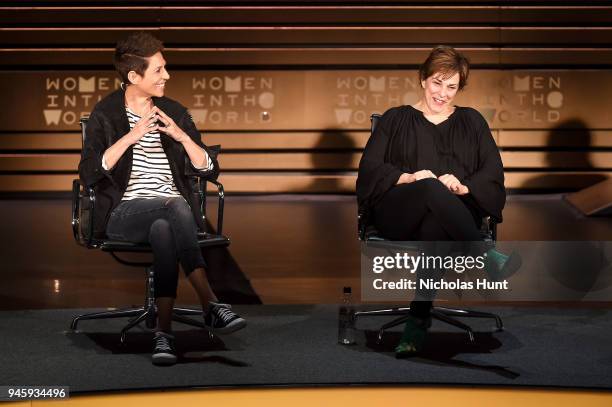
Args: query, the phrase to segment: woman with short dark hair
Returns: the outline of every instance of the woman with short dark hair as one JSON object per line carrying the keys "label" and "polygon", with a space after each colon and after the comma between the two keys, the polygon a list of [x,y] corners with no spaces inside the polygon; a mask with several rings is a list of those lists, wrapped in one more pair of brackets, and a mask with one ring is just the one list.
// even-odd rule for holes
{"label": "woman with short dark hair", "polygon": [[89,118],[79,170],[80,177],[87,186],[96,186],[97,194],[94,233],[99,237],[107,236],[111,239],[150,243],[154,255],[155,293],[158,312],[158,328],[154,338],[153,364],[172,365],[177,359],[171,327],[172,311],[177,290],[179,262],[199,297],[204,313],[204,322],[209,330],[219,333],[229,333],[245,327],[245,320],[233,312],[229,305],[219,303],[207,280],[205,266],[197,236],[198,228],[204,229],[202,215],[187,173],[216,177],[219,171],[214,152],[201,142],[200,134],[185,107],[164,96],[166,83],[170,78],[162,53],[163,44],[149,33],[140,32],[118,42],[115,52],[115,66],[123,81],[121,88],[106,97],[95,106]]}
{"label": "woman with short dark hair", "polygon": [[[465,87],[469,74],[469,61],[460,53],[448,46],[439,46],[434,48],[419,70],[420,83],[423,90],[420,100],[416,104],[390,108],[382,117],[366,146],[360,163],[357,184],[358,205],[371,215],[374,225],[383,236],[392,240],[417,241],[482,241],[479,229],[483,217],[490,216],[500,223],[506,196],[502,161],[486,121],[474,108],[456,106],[452,103],[457,93]],[[420,301],[414,300],[410,308],[411,317],[407,322],[402,339],[396,350],[398,356],[410,355],[421,349],[430,320],[431,300]],[[507,257],[493,251],[489,254],[497,260],[497,267],[504,267]]]}

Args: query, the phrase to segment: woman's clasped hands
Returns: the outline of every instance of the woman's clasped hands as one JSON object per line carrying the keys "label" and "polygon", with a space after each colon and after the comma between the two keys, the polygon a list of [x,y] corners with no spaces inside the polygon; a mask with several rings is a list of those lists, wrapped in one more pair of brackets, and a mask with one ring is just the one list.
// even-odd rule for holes
{"label": "woman's clasped hands", "polygon": [[436,179],[446,186],[451,192],[457,195],[464,195],[469,193],[469,188],[461,183],[453,174],[445,174],[438,177],[430,170],[422,170],[412,173],[403,173],[398,180],[396,184],[410,183],[429,178]]}
{"label": "woman's clasped hands", "polygon": [[170,117],[157,106],[153,106],[153,108],[137,122],[127,136],[130,140],[131,144],[137,143],[145,134],[160,131],[166,134],[176,141],[181,143],[190,138]]}

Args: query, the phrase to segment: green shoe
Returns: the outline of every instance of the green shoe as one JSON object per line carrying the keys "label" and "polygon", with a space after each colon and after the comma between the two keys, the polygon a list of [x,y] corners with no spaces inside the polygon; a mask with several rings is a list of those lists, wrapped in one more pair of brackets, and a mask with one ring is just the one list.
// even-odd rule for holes
{"label": "green shoe", "polygon": [[501,281],[513,275],[522,265],[522,259],[517,253],[513,252],[508,256],[494,249],[491,249],[486,252],[485,270],[489,277],[494,281]]}
{"label": "green shoe", "polygon": [[422,350],[428,329],[431,325],[431,318],[422,319],[412,316],[410,316],[405,325],[403,334],[398,345],[395,347],[395,354],[397,358],[401,358],[413,356]]}

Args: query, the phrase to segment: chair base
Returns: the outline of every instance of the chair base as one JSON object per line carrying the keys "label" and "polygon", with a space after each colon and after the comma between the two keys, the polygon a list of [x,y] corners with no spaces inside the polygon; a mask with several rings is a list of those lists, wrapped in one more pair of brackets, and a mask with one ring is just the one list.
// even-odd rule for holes
{"label": "chair base", "polygon": [[[154,329],[156,325],[157,312],[155,307],[148,307],[128,308],[124,309],[98,312],[79,315],[73,318],[71,324],[70,329],[74,331],[77,327],[79,321],[84,320],[100,319],[132,317],[128,323],[121,331],[121,335],[120,339],[121,343],[125,343],[127,331],[144,321],[148,329]],[[189,315],[202,316],[202,310],[174,307],[173,310],[172,320],[181,323],[206,329],[203,321],[199,321],[188,317]],[[208,334],[212,337],[212,332]]]}
{"label": "chair base", "polygon": [[[458,309],[442,307],[433,307],[431,313],[432,318],[436,319],[463,330],[468,334],[470,342],[474,342],[474,334],[471,327],[455,319],[456,317],[477,318],[489,318],[495,320],[497,331],[503,330],[503,323],[501,319],[498,315],[492,313],[470,310]],[[382,343],[382,338],[384,334],[385,330],[396,326],[402,324],[408,320],[410,307],[396,307],[388,309],[365,311],[359,311],[355,313],[355,319],[362,316],[390,316],[397,315],[399,317],[383,325],[379,330],[377,341],[378,344]]]}
{"label": "chair base", "polygon": [[[121,330],[121,343],[125,343],[127,331],[145,320],[146,328],[154,329],[157,321],[157,307],[155,303],[154,288],[154,273],[153,269],[150,265],[146,270],[147,277],[145,287],[145,295],[144,306],[136,308],[130,308],[98,312],[79,315],[73,318],[70,329],[74,331],[77,327],[79,320],[85,320],[115,318],[131,317],[127,325]],[[207,329],[203,321],[199,321],[186,316],[193,315],[202,316],[202,310],[196,310],[187,308],[173,307],[172,320],[185,324],[202,328]],[[209,330],[209,336],[212,340],[213,335]]]}

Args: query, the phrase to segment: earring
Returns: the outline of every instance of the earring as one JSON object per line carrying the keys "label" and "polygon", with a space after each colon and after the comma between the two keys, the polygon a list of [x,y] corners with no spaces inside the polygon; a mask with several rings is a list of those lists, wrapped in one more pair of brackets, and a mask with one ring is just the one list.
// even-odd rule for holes
{"label": "earring", "polygon": [[120,83],[120,88],[125,91],[127,87],[127,85],[123,82]]}

